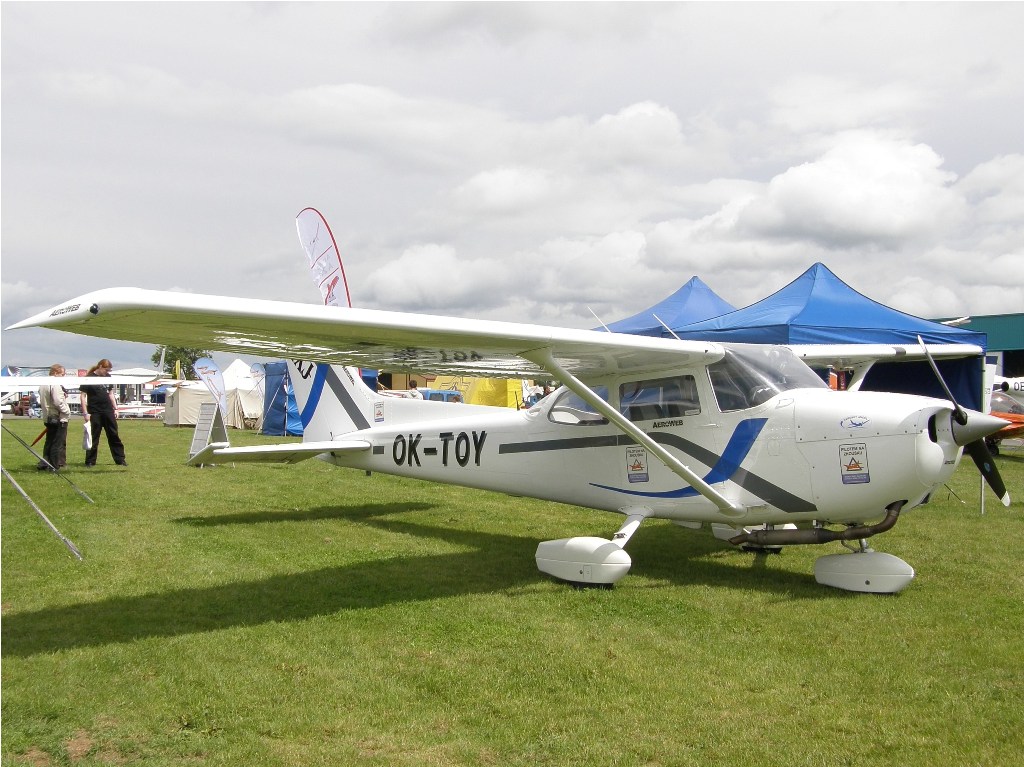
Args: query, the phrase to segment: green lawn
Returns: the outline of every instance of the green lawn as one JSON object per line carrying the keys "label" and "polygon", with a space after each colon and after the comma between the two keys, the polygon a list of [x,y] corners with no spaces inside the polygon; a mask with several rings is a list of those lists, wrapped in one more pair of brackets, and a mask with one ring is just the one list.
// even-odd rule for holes
{"label": "green lawn", "polygon": [[[917,580],[899,596],[854,595],[817,586],[811,573],[815,556],[840,550],[839,545],[788,548],[781,556],[755,556],[734,550],[711,536],[656,521],[646,523],[629,543],[633,571],[614,590],[576,590],[540,575],[532,559],[538,541],[575,535],[611,535],[621,518],[603,512],[338,469],[314,460],[297,466],[185,467],[192,431],[127,420],[122,425],[130,469],[115,467],[102,444],[99,467],[86,471],[78,444],[70,446],[68,476],[96,501],[89,505],[62,479],[34,470],[35,459],[4,432],[2,463],[84,556],[77,561],[6,481],[2,493],[2,748],[4,765],[857,765],[1014,765],[1024,763],[1024,582],[1018,547],[1024,540],[1024,451],[1007,451],[997,460],[1015,502],[1008,511],[989,496],[985,515],[979,513],[977,476],[968,458],[953,480],[957,499],[944,489],[929,506],[904,514],[894,530],[873,540],[875,548],[901,556],[917,569]],[[31,441],[40,422],[6,419],[3,425]],[[237,445],[267,442],[259,435],[231,432]]]}

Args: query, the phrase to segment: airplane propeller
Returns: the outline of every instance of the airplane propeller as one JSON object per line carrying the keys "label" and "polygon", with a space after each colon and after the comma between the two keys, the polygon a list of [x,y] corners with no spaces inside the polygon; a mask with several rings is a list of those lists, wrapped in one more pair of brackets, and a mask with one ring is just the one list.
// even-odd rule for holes
{"label": "airplane propeller", "polygon": [[1006,425],[1006,421],[1000,418],[975,411],[967,411],[958,403],[940,372],[935,361],[922,338],[918,335],[918,340],[935,375],[953,407],[950,424],[954,442],[967,451],[987,483],[1004,506],[1010,506],[1011,500],[991,454],[985,442],[985,437],[998,431]]}

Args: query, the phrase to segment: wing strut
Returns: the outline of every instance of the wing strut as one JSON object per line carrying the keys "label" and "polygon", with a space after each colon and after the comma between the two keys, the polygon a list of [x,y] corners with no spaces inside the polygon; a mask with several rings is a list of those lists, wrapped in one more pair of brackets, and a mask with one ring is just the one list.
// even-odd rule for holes
{"label": "wing strut", "polygon": [[730,500],[682,463],[662,446],[598,395],[593,390],[562,367],[554,358],[550,349],[545,348],[523,353],[521,356],[545,368],[568,388],[606,418],[621,431],[643,446],[695,490],[717,506],[724,515],[740,517],[746,514],[746,508]]}

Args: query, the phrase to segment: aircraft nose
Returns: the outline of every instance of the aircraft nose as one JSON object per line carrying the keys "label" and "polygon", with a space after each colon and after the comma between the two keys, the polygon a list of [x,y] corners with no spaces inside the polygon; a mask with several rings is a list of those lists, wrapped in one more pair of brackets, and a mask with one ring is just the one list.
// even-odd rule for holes
{"label": "aircraft nose", "polygon": [[957,445],[963,447],[998,431],[1005,427],[1009,422],[1001,418],[975,411],[967,411],[967,422],[963,425],[954,418],[951,419],[951,424],[953,439]]}

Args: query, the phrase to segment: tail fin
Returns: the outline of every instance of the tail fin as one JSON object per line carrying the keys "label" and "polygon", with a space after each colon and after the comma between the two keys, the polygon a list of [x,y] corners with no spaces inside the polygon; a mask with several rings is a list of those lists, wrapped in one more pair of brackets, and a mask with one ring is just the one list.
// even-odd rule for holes
{"label": "tail fin", "polygon": [[357,368],[289,360],[288,366],[303,427],[303,441],[327,441],[335,439],[340,435],[367,428],[383,419],[374,413],[378,405],[378,397],[361,379]]}

